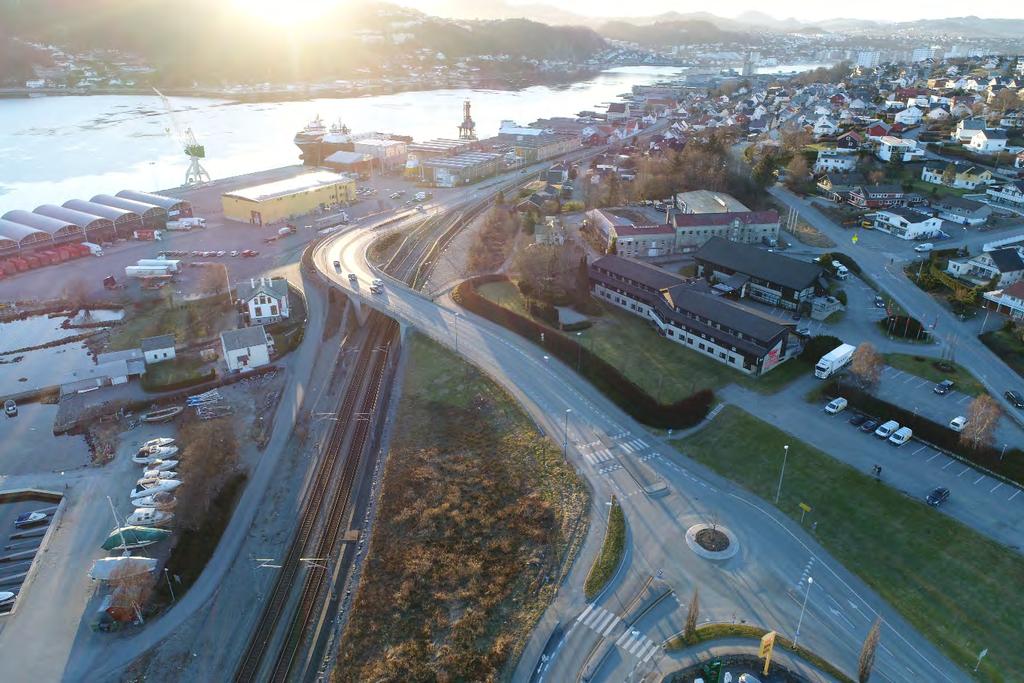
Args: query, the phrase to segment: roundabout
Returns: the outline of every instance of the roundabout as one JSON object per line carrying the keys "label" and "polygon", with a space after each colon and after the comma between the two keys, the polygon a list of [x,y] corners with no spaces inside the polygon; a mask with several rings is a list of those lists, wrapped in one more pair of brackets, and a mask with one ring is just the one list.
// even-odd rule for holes
{"label": "roundabout", "polygon": [[702,524],[692,525],[687,531],[685,535],[686,542],[691,551],[704,559],[716,561],[722,561],[730,559],[735,556],[739,549],[739,544],[733,533],[727,528],[720,525]]}

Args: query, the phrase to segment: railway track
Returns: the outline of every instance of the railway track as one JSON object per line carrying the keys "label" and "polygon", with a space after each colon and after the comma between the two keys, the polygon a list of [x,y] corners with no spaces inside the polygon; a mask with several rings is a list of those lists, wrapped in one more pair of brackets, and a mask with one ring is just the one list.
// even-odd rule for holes
{"label": "railway track", "polygon": [[[248,646],[236,670],[234,681],[287,680],[305,640],[310,620],[328,579],[328,564],[305,564],[303,558],[331,558],[345,530],[354,485],[372,422],[359,414],[372,413],[377,403],[387,363],[388,353],[397,325],[391,320],[375,315],[372,319],[356,363],[353,377],[340,402],[338,413],[300,515],[300,521]],[[297,604],[278,647],[274,649],[273,641],[293,595],[293,588],[301,579],[302,585]],[[274,650],[269,677],[260,677],[267,655]],[[304,566],[307,571],[304,580],[298,577]]]}

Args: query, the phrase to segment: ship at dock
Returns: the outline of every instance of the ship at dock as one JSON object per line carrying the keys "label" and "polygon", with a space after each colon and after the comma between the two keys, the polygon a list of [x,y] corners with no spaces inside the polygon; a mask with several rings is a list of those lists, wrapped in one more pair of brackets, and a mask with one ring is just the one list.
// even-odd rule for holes
{"label": "ship at dock", "polygon": [[294,142],[301,152],[300,157],[305,165],[321,166],[328,157],[338,151],[354,151],[355,143],[360,140],[375,139],[395,140],[408,143],[413,140],[410,136],[372,132],[353,134],[347,126],[339,120],[327,128],[320,117],[317,116],[295,135]]}

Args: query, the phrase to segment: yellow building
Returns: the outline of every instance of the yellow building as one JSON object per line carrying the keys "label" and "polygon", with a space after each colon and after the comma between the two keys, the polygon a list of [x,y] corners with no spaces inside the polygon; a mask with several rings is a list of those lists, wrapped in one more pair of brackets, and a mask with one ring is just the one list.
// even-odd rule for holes
{"label": "yellow building", "polygon": [[282,180],[227,192],[222,195],[222,205],[225,218],[260,226],[311,213],[320,208],[354,201],[356,197],[356,182],[351,176],[325,171],[315,171]]}

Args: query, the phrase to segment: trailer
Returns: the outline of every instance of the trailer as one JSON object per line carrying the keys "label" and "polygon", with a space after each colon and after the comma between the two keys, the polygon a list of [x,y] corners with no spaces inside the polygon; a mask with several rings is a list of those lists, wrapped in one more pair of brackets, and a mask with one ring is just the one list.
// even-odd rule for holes
{"label": "trailer", "polygon": [[167,267],[163,266],[129,266],[125,267],[125,276],[131,278],[140,278],[152,276],[170,276],[171,273]]}
{"label": "trailer", "polygon": [[134,239],[145,241],[160,241],[162,238],[162,234],[160,230],[143,229],[134,231],[133,234]]}
{"label": "trailer", "polygon": [[819,378],[826,379],[837,372],[852,360],[852,357],[856,349],[853,345],[844,343],[823,356],[818,362],[815,367],[815,376]]}
{"label": "trailer", "polygon": [[144,267],[154,267],[165,268],[168,272],[175,273],[180,272],[181,266],[180,267],[181,261],[174,259],[165,259],[160,258],[156,259],[139,259],[136,263],[137,266]]}

